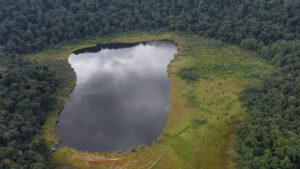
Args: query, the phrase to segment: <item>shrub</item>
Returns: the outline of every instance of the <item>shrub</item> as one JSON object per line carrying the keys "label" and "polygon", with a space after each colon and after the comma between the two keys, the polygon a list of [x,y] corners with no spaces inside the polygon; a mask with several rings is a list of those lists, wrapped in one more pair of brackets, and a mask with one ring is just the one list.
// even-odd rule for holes
{"label": "shrub", "polygon": [[181,79],[188,81],[196,81],[199,77],[199,73],[198,75],[197,68],[195,67],[187,67],[189,68],[184,68],[180,70],[179,75]]}

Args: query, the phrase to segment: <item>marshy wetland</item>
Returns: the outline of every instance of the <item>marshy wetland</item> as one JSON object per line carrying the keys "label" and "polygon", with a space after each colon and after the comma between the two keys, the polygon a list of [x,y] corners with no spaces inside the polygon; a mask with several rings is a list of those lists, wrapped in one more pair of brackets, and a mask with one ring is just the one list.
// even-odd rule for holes
{"label": "marshy wetland", "polygon": [[149,145],[135,147],[133,151],[121,152],[105,152],[101,151],[89,152],[67,146],[60,147],[57,151],[51,154],[48,159],[53,164],[60,167],[66,166],[73,168],[106,168],[147,168],[170,169],[178,168],[199,169],[217,169],[222,168],[227,169],[234,168],[236,136],[237,125],[245,118],[246,112],[239,98],[240,94],[249,83],[259,84],[262,77],[270,73],[272,66],[235,45],[227,44],[217,40],[209,39],[195,35],[183,35],[172,33],[140,33],[135,34],[120,35],[113,37],[102,37],[82,42],[67,45],[56,51],[47,51],[28,56],[27,59],[37,62],[46,62],[59,74],[64,84],[58,92],[57,97],[60,103],[56,110],[48,118],[43,128],[44,137],[49,147],[59,144],[59,138],[56,128],[59,113],[68,101],[70,94],[76,87],[76,75],[68,61],[70,54],[79,49],[95,46],[97,44],[120,43],[133,43],[156,40],[168,40],[176,43],[178,53],[168,66],[167,71],[170,83],[170,90],[169,94],[170,108],[167,114],[165,126],[157,141]]}

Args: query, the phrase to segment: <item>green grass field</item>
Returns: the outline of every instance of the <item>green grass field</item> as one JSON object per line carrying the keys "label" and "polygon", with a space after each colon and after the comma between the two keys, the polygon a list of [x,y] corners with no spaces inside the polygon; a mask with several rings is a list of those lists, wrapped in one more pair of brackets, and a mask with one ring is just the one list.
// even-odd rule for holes
{"label": "green grass field", "polygon": [[[75,79],[75,75],[69,64],[66,64],[69,54],[76,49],[94,45],[98,43],[119,42],[139,42],[139,41],[167,39],[176,43],[178,48],[178,54],[168,67],[168,71],[171,84],[171,108],[165,129],[160,138],[153,145],[137,147],[134,151],[125,153],[116,152],[112,153],[107,153],[99,152],[95,153],[81,152],[68,147],[63,147],[49,157],[49,161],[59,167],[66,166],[72,168],[100,168],[107,169],[111,168],[134,169],[149,169],[153,168],[162,169],[221,169],[234,168],[234,159],[237,155],[234,149],[236,138],[236,129],[239,122],[245,118],[245,111],[239,99],[240,92],[250,83],[259,83],[260,77],[264,76],[272,70],[272,66],[248,53],[235,45],[223,43],[219,41],[205,38],[194,35],[182,35],[171,33],[159,33],[155,34],[145,33],[137,33],[139,34],[121,35],[113,37],[97,38],[88,41],[66,45],[60,49],[33,54],[26,57],[29,61],[45,62],[51,66],[57,71],[64,83],[64,84],[57,94],[59,101],[57,108],[49,117],[44,126],[44,135],[46,141],[50,147],[59,142],[55,130],[55,126],[58,115],[74,86]],[[180,70],[192,68],[198,79],[195,81],[190,81],[182,80],[179,76]],[[97,156],[100,160],[94,160]]]}

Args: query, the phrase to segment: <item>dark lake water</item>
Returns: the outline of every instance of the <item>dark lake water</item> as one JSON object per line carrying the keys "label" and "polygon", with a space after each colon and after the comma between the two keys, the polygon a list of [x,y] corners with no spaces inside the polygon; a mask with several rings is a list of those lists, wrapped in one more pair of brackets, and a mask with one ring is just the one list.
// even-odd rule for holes
{"label": "dark lake water", "polygon": [[153,41],[144,43],[130,44],[108,44],[79,50],[70,55],[69,61],[75,72],[77,77],[76,86],[59,117],[58,121],[57,128],[61,143],[60,145],[73,147],[85,151],[128,151],[139,145],[151,144],[158,138],[164,127],[170,106],[169,91],[170,93],[170,83],[167,74],[167,66],[174,57],[177,51],[176,47],[173,43],[165,41]]}

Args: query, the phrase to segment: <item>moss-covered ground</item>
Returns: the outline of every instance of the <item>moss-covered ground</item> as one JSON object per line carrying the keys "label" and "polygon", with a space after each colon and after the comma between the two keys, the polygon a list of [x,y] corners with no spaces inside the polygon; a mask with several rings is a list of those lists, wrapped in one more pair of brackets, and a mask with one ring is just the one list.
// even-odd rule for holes
{"label": "moss-covered ground", "polygon": [[[168,69],[169,76],[171,83],[171,90],[170,94],[171,102],[171,107],[166,125],[164,131],[161,136],[156,142],[151,145],[139,147],[130,152],[117,152],[107,153],[99,152],[91,153],[78,151],[69,147],[63,147],[49,156],[49,161],[53,164],[60,168],[135,169],[149,169],[153,168],[162,169],[219,169],[234,168],[234,159],[236,155],[234,148],[235,144],[236,129],[239,122],[245,118],[245,111],[239,99],[240,92],[250,83],[259,83],[259,78],[269,73],[272,68],[269,64],[259,59],[235,45],[223,43],[217,40],[209,39],[193,35],[183,35],[172,33],[138,33],[108,37],[102,37],[78,43],[68,44],[60,49],[46,51],[27,56],[28,60],[47,63],[56,70],[64,82],[57,94],[59,101],[58,105],[53,113],[49,117],[44,126],[44,135],[47,143],[50,147],[59,142],[55,131],[55,127],[58,115],[74,86],[76,76],[67,61],[69,54],[76,49],[94,45],[98,43],[125,42],[135,42],[151,40],[170,40],[176,43],[178,48],[178,53],[174,60],[169,64]],[[192,69],[193,73],[197,76],[197,80],[184,80],[179,76],[181,69]]]}

